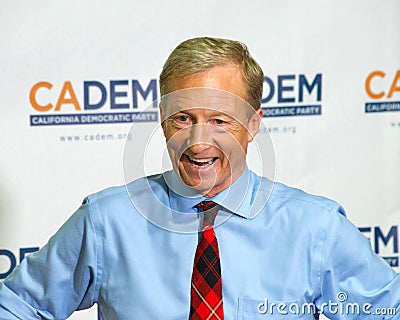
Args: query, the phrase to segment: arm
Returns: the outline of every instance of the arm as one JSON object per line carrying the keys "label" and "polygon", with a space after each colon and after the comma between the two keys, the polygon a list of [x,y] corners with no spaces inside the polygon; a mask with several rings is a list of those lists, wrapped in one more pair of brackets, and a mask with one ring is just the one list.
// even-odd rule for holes
{"label": "arm", "polygon": [[[318,308],[324,311],[325,315],[331,319],[358,319],[362,318],[375,319],[398,319],[400,312],[400,276],[382,259],[375,254],[371,248],[369,241],[345,218],[336,212],[332,212],[329,223],[327,226],[324,250],[322,254],[321,275],[321,296],[316,302]],[[396,314],[377,314],[379,308],[394,308]]]}
{"label": "arm", "polygon": [[77,211],[57,232],[41,250],[30,255],[22,261],[20,266],[15,269],[13,273],[0,284],[0,319],[21,319],[25,320],[36,319],[64,319],[71,315],[74,311],[89,308],[96,302],[98,291],[98,258],[100,241],[96,241],[97,218],[90,215],[90,203],[86,200]]}

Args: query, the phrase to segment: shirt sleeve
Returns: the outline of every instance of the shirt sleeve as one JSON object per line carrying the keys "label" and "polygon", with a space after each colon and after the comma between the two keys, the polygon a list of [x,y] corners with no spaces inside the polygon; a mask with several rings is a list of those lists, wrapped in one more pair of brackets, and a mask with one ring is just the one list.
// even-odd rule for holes
{"label": "shirt sleeve", "polygon": [[368,240],[349,220],[339,213],[340,209],[336,208],[329,217],[325,237],[325,244],[322,255],[321,276],[321,296],[316,302],[317,307],[330,319],[398,319],[400,312],[400,276],[390,267],[388,263],[374,253]]}
{"label": "shirt sleeve", "polygon": [[38,319],[66,319],[75,311],[91,307],[96,301],[98,295],[99,275],[99,248],[100,242],[97,238],[96,216],[91,215],[90,203],[87,198],[81,206],[57,232],[42,249],[26,257],[10,276],[0,283],[0,319],[19,319],[23,320]]}

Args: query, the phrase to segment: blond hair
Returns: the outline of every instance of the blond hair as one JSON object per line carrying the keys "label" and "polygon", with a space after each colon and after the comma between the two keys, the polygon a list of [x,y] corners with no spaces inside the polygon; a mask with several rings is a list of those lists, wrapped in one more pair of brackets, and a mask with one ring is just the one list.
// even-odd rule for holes
{"label": "blond hair", "polygon": [[242,43],[237,41],[225,39],[205,37],[200,37],[187,40],[178,45],[169,56],[164,65],[159,80],[161,97],[173,91],[173,80],[177,78],[182,78],[199,73],[213,67],[226,65],[232,63],[240,68],[247,95],[246,100],[255,110],[259,109],[262,96],[264,77],[263,71],[257,62],[251,56],[246,46]]}

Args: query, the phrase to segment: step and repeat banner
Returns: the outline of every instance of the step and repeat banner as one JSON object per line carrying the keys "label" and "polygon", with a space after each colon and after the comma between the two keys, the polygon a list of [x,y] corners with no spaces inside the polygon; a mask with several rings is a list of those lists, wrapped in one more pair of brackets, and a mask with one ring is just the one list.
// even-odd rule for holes
{"label": "step and repeat banner", "polygon": [[[336,200],[344,206],[350,219],[370,241],[372,248],[399,273],[400,217],[400,51],[400,2],[396,0],[309,1],[254,1],[247,5],[240,1],[165,2],[147,1],[91,1],[14,1],[1,3],[0,18],[0,100],[2,112],[1,120],[0,195],[0,281],[5,278],[24,257],[44,245],[48,239],[79,206],[85,196],[110,186],[124,184],[123,159],[125,141],[132,139],[130,129],[133,118],[154,127],[158,120],[157,105],[152,103],[159,98],[158,75],[167,56],[182,40],[198,36],[211,36],[235,39],[246,43],[265,73],[265,87],[262,103],[265,127],[258,134],[271,136],[275,151],[275,180]],[[90,310],[75,313],[70,319],[96,319],[95,307]],[[153,152],[154,163],[159,163],[164,146]],[[132,166],[143,172],[143,161],[135,161]]]}

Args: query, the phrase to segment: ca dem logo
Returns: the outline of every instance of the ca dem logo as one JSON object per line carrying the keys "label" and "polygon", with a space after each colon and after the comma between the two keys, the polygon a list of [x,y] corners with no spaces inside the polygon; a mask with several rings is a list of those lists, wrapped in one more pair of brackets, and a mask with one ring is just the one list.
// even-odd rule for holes
{"label": "ca dem logo", "polygon": [[321,115],[322,109],[321,99],[322,99],[322,73],[318,73],[314,75],[296,74],[289,74],[279,75],[273,78],[268,76],[265,77],[264,82],[264,95],[261,102],[265,117],[283,117]]}
{"label": "ca dem logo", "polygon": [[370,101],[365,103],[365,113],[378,113],[387,112],[400,111],[400,70],[393,72],[387,73],[381,70],[377,70],[370,73],[367,77],[365,81],[365,89],[366,93],[370,100]]}
{"label": "ca dem logo", "polygon": [[136,121],[146,122],[151,121],[157,121],[157,106],[153,103],[154,111],[140,112],[140,103],[147,102],[149,104],[157,100],[157,81],[152,78],[147,85],[142,85],[138,79],[132,80],[112,80],[107,83],[99,81],[85,81],[81,84],[75,84],[70,81],[65,81],[60,85],[54,84],[48,81],[41,81],[36,83],[30,88],[29,95],[29,101],[31,106],[34,110],[34,114],[30,114],[30,126],[37,126],[71,125],[90,124],[125,123]]}

